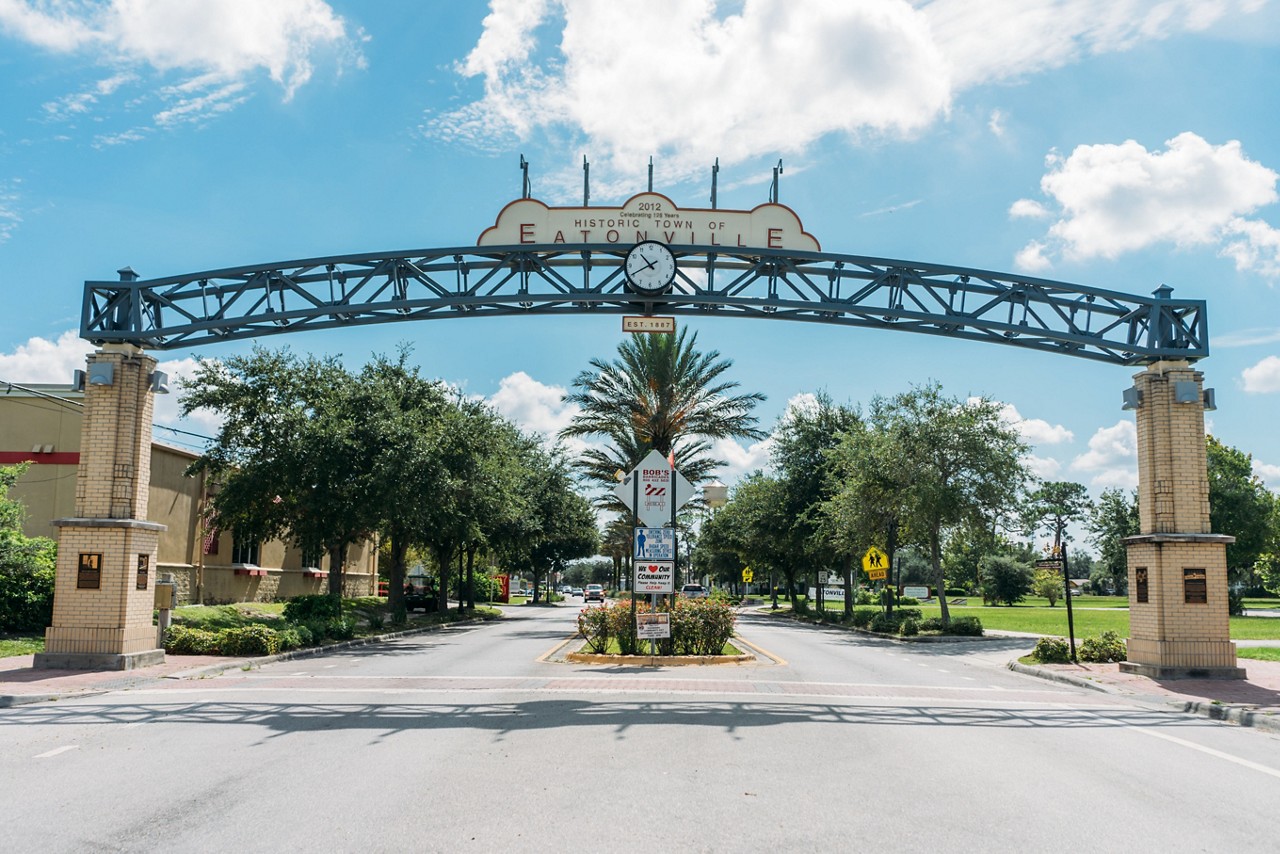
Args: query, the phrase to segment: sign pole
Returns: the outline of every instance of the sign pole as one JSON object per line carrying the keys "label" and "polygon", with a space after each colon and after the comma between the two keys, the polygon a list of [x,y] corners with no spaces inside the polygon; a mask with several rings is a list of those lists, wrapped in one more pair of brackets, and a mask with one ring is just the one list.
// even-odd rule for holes
{"label": "sign pole", "polygon": [[[632,475],[633,485],[633,499],[632,503],[633,517],[633,533],[631,551],[632,555],[630,584],[631,588],[631,626],[636,630],[637,624],[637,606],[635,553],[635,532],[642,524],[639,514],[639,484],[640,476],[638,471],[633,471]],[[637,639],[637,652],[638,650],[638,637]]]}
{"label": "sign pole", "polygon": [[1073,611],[1070,580],[1065,540],[1063,540],[1059,548],[1063,571],[1064,581],[1064,590],[1066,601],[1066,607],[1068,619],[1070,649],[1072,662],[1078,664],[1074,634]]}

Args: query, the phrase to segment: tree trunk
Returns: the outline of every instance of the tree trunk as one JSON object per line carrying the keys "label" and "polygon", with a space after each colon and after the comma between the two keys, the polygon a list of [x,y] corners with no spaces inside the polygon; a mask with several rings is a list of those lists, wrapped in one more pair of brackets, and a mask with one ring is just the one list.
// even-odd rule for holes
{"label": "tree trunk", "polygon": [[944,626],[949,626],[950,617],[945,592],[945,580],[941,563],[940,538],[936,529],[930,534],[930,543],[931,561],[934,571],[934,576],[941,609],[941,618]]}
{"label": "tree trunk", "polygon": [[393,624],[402,625],[408,620],[404,593],[405,577],[405,561],[408,545],[402,532],[393,529],[389,532],[391,558],[389,570],[388,603],[391,611]]}
{"label": "tree trunk", "polygon": [[346,543],[333,543],[329,548],[330,563],[328,581],[328,591],[330,596],[340,601],[343,595],[343,569],[347,548]]}
{"label": "tree trunk", "polygon": [[854,602],[854,598],[852,576],[852,557],[847,554],[842,557],[842,572],[844,583],[845,600],[844,603],[844,613],[846,618],[851,620],[853,611]]}
{"label": "tree trunk", "polygon": [[474,577],[474,564],[477,547],[473,544],[466,549],[466,591],[468,606],[472,609],[476,608]]}
{"label": "tree trunk", "polygon": [[448,587],[451,565],[451,561],[453,550],[451,546],[443,546],[434,550],[438,569],[437,611],[442,614],[447,613],[449,607],[448,594]]}

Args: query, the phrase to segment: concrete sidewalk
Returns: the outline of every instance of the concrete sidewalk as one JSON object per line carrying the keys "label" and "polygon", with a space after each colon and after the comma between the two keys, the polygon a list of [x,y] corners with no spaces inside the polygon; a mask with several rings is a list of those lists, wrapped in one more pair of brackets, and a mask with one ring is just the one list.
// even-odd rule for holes
{"label": "concrete sidewalk", "polygon": [[1238,664],[1246,670],[1246,680],[1189,679],[1161,680],[1120,672],[1118,664],[1077,664],[1025,665],[1015,661],[1008,664],[1011,670],[1033,676],[1097,690],[1151,704],[1208,718],[1280,733],[1280,662],[1239,659]]}

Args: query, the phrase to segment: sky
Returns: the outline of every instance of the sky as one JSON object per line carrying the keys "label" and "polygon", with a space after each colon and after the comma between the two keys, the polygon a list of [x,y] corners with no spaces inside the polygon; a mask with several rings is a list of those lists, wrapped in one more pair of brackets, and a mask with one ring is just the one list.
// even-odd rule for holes
{"label": "sky", "polygon": [[[520,196],[520,156],[531,162],[532,196],[552,205],[580,204],[583,157],[591,163],[591,203],[616,204],[645,189],[652,156],[655,188],[683,207],[708,207],[711,165],[719,158],[719,207],[746,210],[767,201],[773,166],[782,161],[779,195],[827,251],[1020,273],[1142,295],[1168,284],[1178,298],[1206,299],[1211,356],[1197,364],[1218,396],[1207,430],[1252,456],[1257,475],[1280,489],[1280,95],[1280,0],[516,0],[367,3],[303,0],[0,0],[0,382],[67,382],[90,348],[76,333],[84,280],[110,280],[127,265],[146,278],[315,256],[473,244],[506,203]],[[1120,399],[1136,369],[941,337],[770,320],[680,318],[697,332],[699,348],[730,358],[741,389],[768,395],[757,411],[765,429],[818,392],[858,406],[936,379],[950,396],[994,398],[1030,446],[1028,462],[1039,477],[1103,488],[1137,486],[1135,428]],[[592,357],[611,357],[623,337],[617,315],[603,317],[495,318],[409,323],[261,338],[262,345],[339,356],[354,368],[407,342],[423,372],[485,399],[525,428],[552,435],[574,415],[561,396]],[[718,444],[728,484],[768,462],[769,440]],[[251,341],[156,353],[172,376],[188,374],[195,360],[248,352]],[[156,423],[208,436],[216,427],[207,415],[179,421],[176,394],[159,400]],[[159,430],[165,440],[198,444],[192,436]]]}

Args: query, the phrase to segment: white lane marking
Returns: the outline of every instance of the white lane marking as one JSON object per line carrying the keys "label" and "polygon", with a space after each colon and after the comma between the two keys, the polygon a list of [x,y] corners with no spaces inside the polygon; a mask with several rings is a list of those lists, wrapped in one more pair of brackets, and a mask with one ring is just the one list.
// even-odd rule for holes
{"label": "white lane marking", "polygon": [[336,664],[328,664],[330,665],[325,665],[325,669],[329,669],[333,668],[337,666]]}
{"label": "white lane marking", "polygon": [[972,677],[962,676],[961,678],[967,681],[976,681],[976,678]]}
{"label": "white lane marking", "polygon": [[308,671],[298,671],[288,675],[292,676],[300,676],[307,675]]}
{"label": "white lane marking", "polygon": [[938,668],[938,671],[942,673],[950,673],[950,671],[945,669]]}
{"label": "white lane marking", "polygon": [[38,759],[49,758],[73,750],[78,749],[78,745],[66,745],[35,756],[34,758]]}
{"label": "white lane marking", "polygon": [[1266,766],[1261,764],[1161,732],[1151,730],[1136,726],[1128,726],[1127,729],[1152,737],[1162,739],[1241,766],[1275,777],[1280,779],[1280,770]]}

